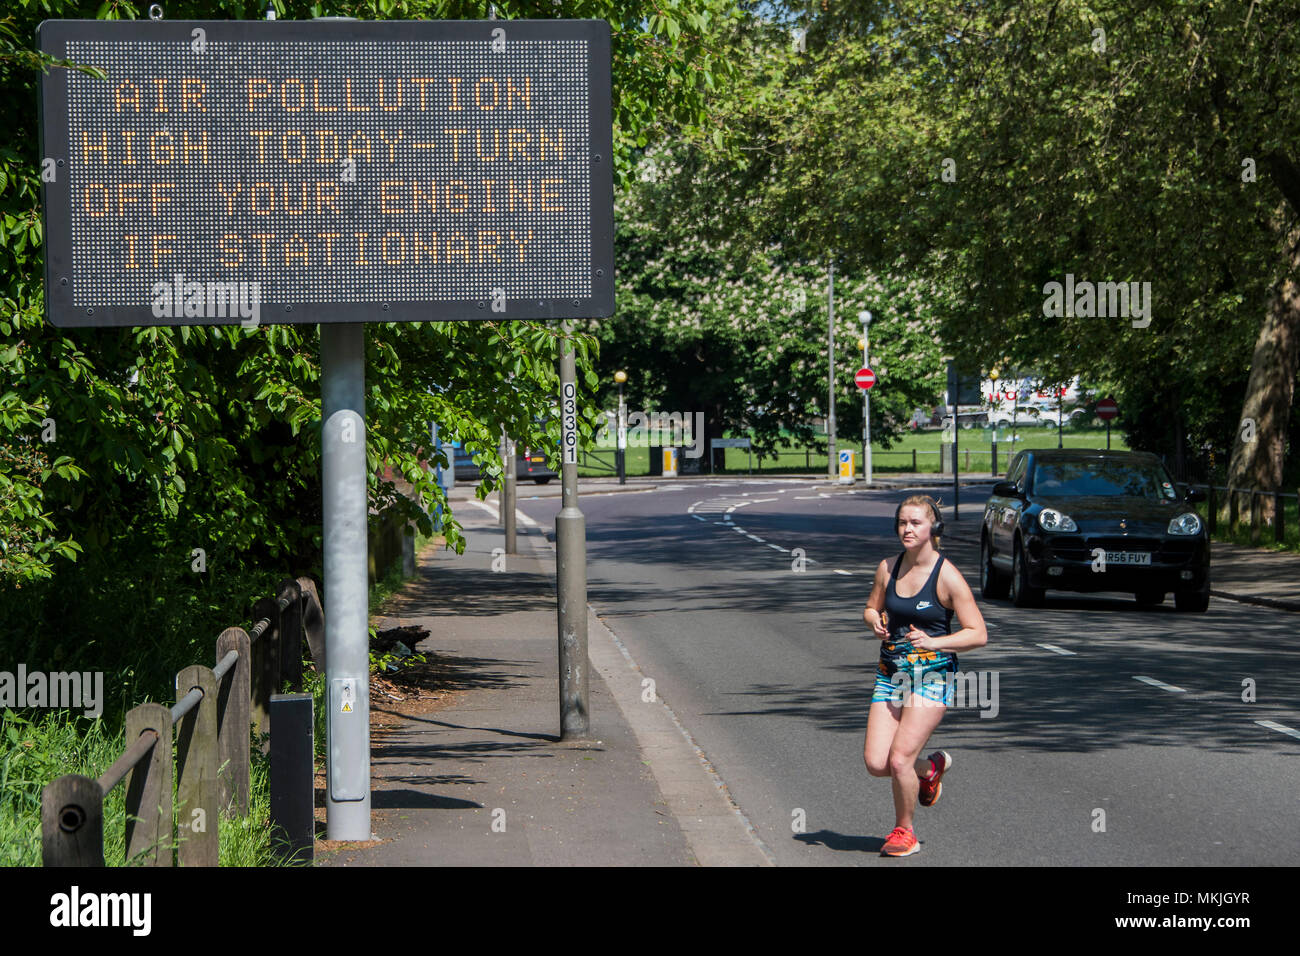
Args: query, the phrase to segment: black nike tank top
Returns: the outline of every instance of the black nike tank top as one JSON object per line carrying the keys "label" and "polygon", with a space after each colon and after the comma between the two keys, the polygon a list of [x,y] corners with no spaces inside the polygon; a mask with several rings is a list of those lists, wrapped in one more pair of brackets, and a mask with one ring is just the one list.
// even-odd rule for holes
{"label": "black nike tank top", "polygon": [[[941,554],[921,590],[914,597],[904,598],[898,594],[895,586],[904,555],[900,555],[893,566],[885,598],[885,606],[890,634],[882,646],[882,654],[889,656],[903,656],[915,649],[904,637],[913,626],[933,637],[942,637],[951,633],[952,610],[942,606],[937,596],[936,583],[944,558]],[[936,651],[941,661],[953,656],[950,652]]]}

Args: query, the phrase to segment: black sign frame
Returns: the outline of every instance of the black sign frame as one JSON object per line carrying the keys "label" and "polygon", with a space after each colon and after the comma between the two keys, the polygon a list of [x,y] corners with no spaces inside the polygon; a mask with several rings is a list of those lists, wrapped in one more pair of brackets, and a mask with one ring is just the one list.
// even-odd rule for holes
{"label": "black sign frame", "polygon": [[[489,44],[496,40],[559,41],[586,40],[587,52],[590,207],[591,295],[545,299],[467,298],[451,301],[327,302],[278,303],[262,308],[259,324],[554,319],[613,316],[614,310],[612,94],[609,23],[601,20],[367,21],[330,19],[310,21],[279,20],[219,21],[44,21],[36,30],[39,49],[63,60],[70,41],[161,41],[191,44],[195,29],[201,29],[207,42],[328,42],[406,40],[469,40]],[[53,172],[42,179],[46,283],[46,314],[56,327],[118,327],[240,324],[240,317],[156,317],[148,305],[74,304],[72,198],[68,172],[72,156],[69,117],[69,71],[52,68],[41,81],[40,125],[42,168]]]}

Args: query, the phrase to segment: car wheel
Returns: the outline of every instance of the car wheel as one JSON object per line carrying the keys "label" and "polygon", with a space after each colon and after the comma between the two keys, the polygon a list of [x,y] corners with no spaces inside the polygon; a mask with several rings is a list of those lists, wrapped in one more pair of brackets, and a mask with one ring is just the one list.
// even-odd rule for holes
{"label": "car wheel", "polygon": [[1016,540],[1013,556],[1013,567],[1010,584],[1010,593],[1013,604],[1017,607],[1035,607],[1042,604],[1044,595],[1044,589],[1030,587],[1028,583],[1028,573],[1027,564],[1023,557],[1023,549],[1019,540]]}
{"label": "car wheel", "polygon": [[1209,597],[1209,584],[1207,580],[1205,587],[1198,590],[1183,590],[1175,591],[1175,605],[1178,611],[1203,613],[1208,609]]}
{"label": "car wheel", "polygon": [[535,478],[534,480],[535,484],[544,485],[548,483],[552,479],[549,477],[542,478]]}
{"label": "car wheel", "polygon": [[981,542],[980,574],[981,594],[985,599],[1001,599],[1007,596],[1011,582],[1001,574],[991,562],[991,550],[988,539],[984,537]]}
{"label": "car wheel", "polygon": [[1150,590],[1143,590],[1135,593],[1135,599],[1139,606],[1146,607],[1151,607],[1161,605],[1165,600],[1167,592]]}

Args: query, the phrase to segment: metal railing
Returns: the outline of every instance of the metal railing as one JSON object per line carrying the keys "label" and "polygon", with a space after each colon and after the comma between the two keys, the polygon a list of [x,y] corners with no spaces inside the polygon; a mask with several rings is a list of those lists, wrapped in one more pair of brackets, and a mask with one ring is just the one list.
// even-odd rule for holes
{"label": "metal railing", "polygon": [[1262,501],[1267,498],[1273,501],[1273,538],[1275,543],[1285,542],[1286,525],[1285,499],[1294,499],[1300,502],[1300,488],[1294,493],[1285,493],[1279,490],[1268,491],[1254,488],[1244,488],[1206,484],[1190,484],[1189,487],[1207,489],[1208,530],[1212,534],[1217,532],[1219,516],[1222,510],[1217,492],[1225,493],[1230,534],[1235,535],[1240,527],[1240,507],[1242,496],[1246,496],[1250,523],[1250,543],[1258,546],[1261,542],[1264,523]]}
{"label": "metal railing", "polygon": [[617,450],[608,451],[609,460],[602,458],[600,452],[581,450],[579,457],[578,468],[590,470],[607,471],[611,474],[617,474]]}
{"label": "metal railing", "polygon": [[[315,585],[308,577],[282,581],[275,597],[262,599],[253,606],[254,623],[248,631],[232,626],[221,633],[215,643],[215,666],[190,665],[175,675],[176,701],[170,708],[160,703],[143,703],[125,714],[126,750],[96,779],[70,773],[43,787],[41,817],[43,866],[104,866],[103,802],[114,788],[126,780],[125,856],[128,862],[162,866],[182,866],[216,866],[219,859],[219,814],[247,816],[249,809],[251,730],[256,730],[267,748],[271,733],[271,716],[277,704],[301,697],[274,693],[284,680],[301,687],[301,649],[304,636],[321,673],[324,666],[324,615]],[[176,747],[175,796],[180,805],[179,819],[173,823],[173,740]]]}

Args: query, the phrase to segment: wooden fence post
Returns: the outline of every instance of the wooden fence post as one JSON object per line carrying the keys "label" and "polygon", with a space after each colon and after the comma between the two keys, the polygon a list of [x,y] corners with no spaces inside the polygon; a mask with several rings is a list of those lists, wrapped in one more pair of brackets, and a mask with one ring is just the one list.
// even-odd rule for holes
{"label": "wooden fence post", "polygon": [[278,589],[279,600],[288,602],[280,617],[280,682],[288,682],[294,691],[302,690],[302,617],[303,613],[300,584],[295,579],[286,579],[280,582]]}
{"label": "wooden fence post", "polygon": [[325,675],[325,634],[323,608],[315,582],[307,577],[299,577],[298,582],[301,589],[303,604],[302,626],[316,670],[321,675]]}
{"label": "wooden fence post", "polygon": [[[254,624],[249,636],[252,642],[252,720],[256,725],[258,734],[264,736],[272,733],[269,705],[270,697],[279,690],[278,685],[280,660],[279,633],[280,607],[274,598],[262,598],[253,606],[252,617]],[[257,624],[265,619],[270,622],[259,632]],[[266,753],[269,745],[264,739],[260,748]]]}
{"label": "wooden fence post", "polygon": [[1238,529],[1239,523],[1238,491],[1235,487],[1230,485],[1227,489],[1227,495],[1229,503],[1229,533],[1235,535]]}
{"label": "wooden fence post", "polygon": [[169,708],[159,703],[144,703],[130,710],[125,717],[125,737],[128,748],[145,731],[155,731],[157,739],[147,756],[137,762],[128,775],[126,785],[126,859],[154,866],[172,866],[173,787],[172,766],[172,720]]}
{"label": "wooden fence post", "polygon": [[1217,499],[1215,486],[1211,482],[1208,486],[1208,507],[1207,511],[1208,523],[1208,530],[1211,535],[1215,534],[1217,530]]}
{"label": "wooden fence post", "polygon": [[178,673],[176,679],[176,698],[178,702],[195,687],[203,692],[203,698],[183,716],[175,729],[177,749],[177,799],[179,803],[177,829],[177,859],[180,866],[217,866],[219,862],[219,802],[216,680],[211,669],[201,665],[191,665]]}
{"label": "wooden fence post", "polygon": [[1273,494],[1274,528],[1274,542],[1280,544],[1284,542],[1285,536],[1285,501],[1282,495],[1280,486]]}
{"label": "wooden fence post", "polygon": [[101,867],[105,865],[103,849],[103,794],[97,780],[73,774],[60,777],[43,788],[41,813],[42,837],[42,865],[46,867]]}
{"label": "wooden fence post", "polygon": [[1259,490],[1252,488],[1250,492],[1250,544],[1257,547],[1261,541],[1261,529],[1260,498],[1261,494]]}
{"label": "wooden fence post", "polygon": [[218,664],[231,649],[240,654],[234,666],[222,678],[217,689],[217,727],[220,806],[240,816],[248,816],[250,791],[251,663],[250,638],[242,628],[234,627],[223,631],[216,642],[216,660]]}

